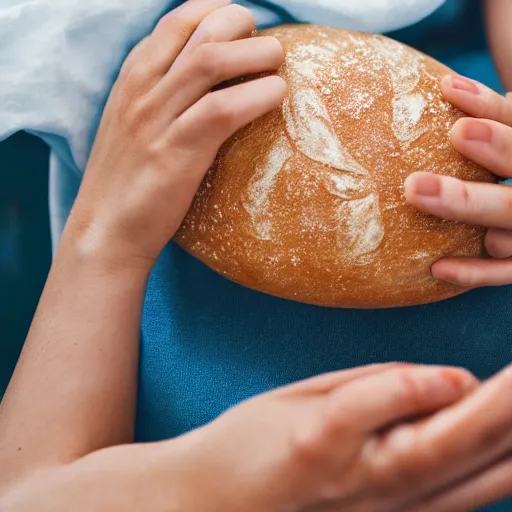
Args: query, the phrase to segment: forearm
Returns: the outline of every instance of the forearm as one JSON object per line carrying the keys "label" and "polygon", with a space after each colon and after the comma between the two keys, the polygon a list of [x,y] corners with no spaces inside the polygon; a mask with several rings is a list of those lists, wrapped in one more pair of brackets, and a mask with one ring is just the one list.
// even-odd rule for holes
{"label": "forearm", "polygon": [[197,493],[202,483],[198,478],[190,478],[188,467],[197,463],[180,440],[142,445],[125,445],[101,450],[72,463],[31,474],[12,485],[0,495],[0,509],[5,512],[53,512],[60,511],[87,512],[92,510],[96,512],[137,512],[141,510],[149,510],[153,512],[200,510],[209,510],[203,507],[195,508],[190,497],[197,494],[204,498],[207,504],[205,493]]}
{"label": "forearm", "polygon": [[0,483],[6,483],[32,468],[70,461],[99,448],[132,440],[136,398],[140,321],[148,270],[109,263],[103,259],[101,245],[85,253],[75,229],[69,228],[66,232],[52,268],[15,373],[0,408],[0,450],[2,461],[0,468]]}
{"label": "forearm", "polygon": [[512,31],[510,27],[512,26],[512,3],[508,0],[485,0],[485,7],[487,22],[489,44],[497,67],[504,86],[507,91],[512,91]]}

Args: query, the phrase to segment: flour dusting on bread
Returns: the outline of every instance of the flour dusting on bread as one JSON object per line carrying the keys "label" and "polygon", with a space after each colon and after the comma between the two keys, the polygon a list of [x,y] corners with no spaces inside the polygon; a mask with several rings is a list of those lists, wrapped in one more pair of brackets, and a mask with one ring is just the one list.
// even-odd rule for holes
{"label": "flour dusting on bread", "polygon": [[246,286],[284,298],[334,307],[384,307],[426,303],[457,295],[462,289],[433,280],[429,269],[434,262],[445,256],[476,257],[482,254],[485,229],[443,221],[418,212],[404,201],[403,187],[406,177],[417,170],[440,173],[468,180],[493,181],[492,174],[463,158],[450,144],[449,132],[455,121],[463,115],[442,99],[439,78],[450,70],[425,55],[385,37],[308,25],[276,27],[262,34],[276,36],[286,49],[286,61],[278,73],[288,82],[289,94],[282,107],[255,121],[232,137],[223,147],[198,192],[191,209],[175,239],[185,249],[223,275]]}
{"label": "flour dusting on bread", "polygon": [[270,152],[265,166],[257,169],[254,177],[249,184],[247,192],[247,198],[244,203],[244,207],[251,217],[255,232],[255,236],[261,240],[271,240],[272,234],[272,226],[271,219],[269,215],[269,198],[278,176],[287,160],[294,154],[284,132],[272,148]]}

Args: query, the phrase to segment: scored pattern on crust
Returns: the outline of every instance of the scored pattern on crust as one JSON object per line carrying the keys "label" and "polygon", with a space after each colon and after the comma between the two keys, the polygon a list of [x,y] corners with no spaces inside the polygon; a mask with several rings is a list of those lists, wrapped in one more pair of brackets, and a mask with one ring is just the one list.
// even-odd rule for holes
{"label": "scored pattern on crust", "polygon": [[[379,207],[379,196],[376,190],[372,190],[371,172],[359,163],[343,146],[319,90],[328,95],[319,76],[319,71],[328,67],[335,69],[335,61],[342,56],[348,65],[347,54],[343,52],[346,42],[339,45],[332,43],[322,47],[311,44],[300,45],[287,55],[286,68],[291,84],[300,84],[300,87],[292,88],[282,108],[286,129],[271,149],[265,166],[258,169],[249,186],[244,206],[251,218],[256,237],[262,240],[271,240],[272,227],[269,197],[278,176],[293,153],[293,148],[308,158],[330,168],[324,181],[327,190],[342,200],[338,208],[337,246],[344,251],[344,258],[349,258],[356,264],[371,264],[383,240],[385,231]],[[380,53],[387,66],[393,89],[393,133],[403,147],[407,147],[424,133],[425,129],[416,128],[426,104],[424,96],[414,92],[420,80],[420,57],[392,41],[374,37],[371,41],[374,51]],[[351,35],[350,40],[355,47],[368,46],[366,42]],[[360,190],[370,190],[366,197],[360,198]]]}
{"label": "scored pattern on crust", "polygon": [[429,270],[433,262],[445,256],[474,257],[482,252],[484,230],[439,220],[416,212],[403,198],[403,182],[412,171],[420,170],[472,180],[494,181],[491,175],[460,156],[450,144],[449,131],[457,119],[464,116],[443,100],[439,78],[449,70],[418,52],[386,38],[319,27],[280,27],[265,33],[280,38],[287,50],[286,63],[278,72],[289,84],[289,96],[280,109],[258,120],[233,136],[222,148],[217,159],[203,181],[191,209],[175,239],[185,249],[218,272],[243,285],[284,298],[321,305],[341,307],[381,307],[426,303],[458,294],[462,290],[433,280]]}

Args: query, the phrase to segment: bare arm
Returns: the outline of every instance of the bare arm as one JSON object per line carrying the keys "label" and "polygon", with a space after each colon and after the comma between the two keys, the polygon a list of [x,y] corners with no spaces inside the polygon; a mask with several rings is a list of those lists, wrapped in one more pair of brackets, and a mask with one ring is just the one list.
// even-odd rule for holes
{"label": "bare arm", "polygon": [[[208,94],[216,83],[242,75],[276,70],[283,61],[283,50],[275,38],[248,39],[256,25],[249,11],[238,6],[227,7],[230,0],[209,0],[189,3],[163,18],[155,30],[127,59],[109,100],[79,194],[53,265],[20,360],[0,408],[0,486],[35,468],[67,463],[102,448],[131,441],[133,436],[137,380],[140,320],[147,277],[160,252],[182,222],[196,189],[222,143],[237,129],[279,105],[285,95],[285,86],[280,78],[270,77],[231,89]],[[212,51],[207,54],[201,36],[190,38],[202,21],[227,58],[226,69],[222,69]],[[183,75],[191,86],[182,91]]]}
{"label": "bare arm", "polygon": [[56,464],[70,461],[97,449],[131,440],[134,420],[138,357],[138,335],[147,269],[124,266],[110,266],[93,252],[87,256],[81,253],[75,228],[71,224],[66,231],[63,242],[52,268],[20,360],[0,410],[0,449],[3,465],[9,473],[2,475],[2,481],[21,472],[34,461],[42,461],[46,464]]}
{"label": "bare arm", "polygon": [[508,0],[485,0],[485,7],[489,44],[502,81],[507,91],[512,91],[512,3]]}

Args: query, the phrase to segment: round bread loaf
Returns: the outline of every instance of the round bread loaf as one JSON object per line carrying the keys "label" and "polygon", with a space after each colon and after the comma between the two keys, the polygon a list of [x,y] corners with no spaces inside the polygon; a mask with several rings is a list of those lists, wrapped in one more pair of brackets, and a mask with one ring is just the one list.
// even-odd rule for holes
{"label": "round bread loaf", "polygon": [[286,61],[278,74],[286,79],[290,92],[282,107],[241,130],[225,144],[199,190],[188,215],[175,238],[179,245],[216,271],[241,284],[272,295],[301,302],[334,307],[377,308],[429,303],[460,294],[465,289],[432,279],[430,266],[444,256],[478,257],[483,254],[484,229],[444,221],[419,213],[405,201],[403,189],[405,178],[414,171],[426,171],[470,180],[493,181],[493,175],[462,157],[452,147],[448,136],[453,123],[463,115],[442,99],[439,79],[450,70],[436,61],[404,45],[384,37],[311,25],[282,26],[261,33],[277,37],[286,49]]}

